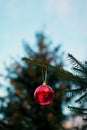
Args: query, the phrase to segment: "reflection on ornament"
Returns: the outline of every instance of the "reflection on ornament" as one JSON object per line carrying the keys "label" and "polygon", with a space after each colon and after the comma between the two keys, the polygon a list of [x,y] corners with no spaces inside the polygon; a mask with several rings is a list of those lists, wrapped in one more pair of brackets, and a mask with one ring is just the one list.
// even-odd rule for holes
{"label": "reflection on ornament", "polygon": [[44,83],[42,84],[44,85],[41,85],[35,90],[34,95],[35,100],[41,105],[48,105],[52,103],[55,96],[53,89],[49,86]]}

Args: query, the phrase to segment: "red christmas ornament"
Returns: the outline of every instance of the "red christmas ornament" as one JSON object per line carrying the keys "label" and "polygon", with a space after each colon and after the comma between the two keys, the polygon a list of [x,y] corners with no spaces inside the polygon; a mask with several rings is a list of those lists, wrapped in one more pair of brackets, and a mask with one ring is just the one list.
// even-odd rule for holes
{"label": "red christmas ornament", "polygon": [[54,92],[52,88],[49,86],[45,84],[47,83],[43,83],[43,85],[41,85],[35,90],[34,95],[35,100],[41,105],[47,105],[51,104],[55,96]]}

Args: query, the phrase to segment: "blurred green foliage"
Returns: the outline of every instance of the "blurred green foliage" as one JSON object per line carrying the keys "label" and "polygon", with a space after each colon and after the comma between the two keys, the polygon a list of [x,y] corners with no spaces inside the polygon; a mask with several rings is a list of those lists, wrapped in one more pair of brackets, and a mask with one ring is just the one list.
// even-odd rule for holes
{"label": "blurred green foliage", "polygon": [[[18,129],[24,130],[30,130],[28,129],[35,130],[64,130],[63,126],[62,124],[65,118],[65,116],[63,113],[62,108],[63,102],[67,102],[69,99],[65,94],[66,87],[58,77],[58,76],[57,72],[53,70],[53,69],[47,72],[47,84],[52,87],[55,93],[55,98],[52,104],[51,104],[47,106],[40,106],[35,100],[33,95],[36,88],[43,83],[42,74],[42,67],[37,66],[33,64],[29,64],[28,62],[18,61],[13,60],[15,61],[8,67],[6,67],[7,72],[7,76],[5,76],[9,79],[10,83],[10,86],[8,90],[8,95],[5,99],[4,97],[4,103],[5,101],[6,105],[1,104],[1,112],[4,116],[2,117],[4,117],[1,121],[7,130],[20,130]],[[24,48],[26,55],[27,58],[34,59],[35,61],[42,62],[45,64],[51,64],[57,67],[63,68],[64,64],[63,56],[64,52],[60,52],[61,46],[59,43],[55,48],[51,48],[51,42],[47,40],[47,37],[42,33],[37,33],[36,36],[37,51],[31,48],[32,44],[33,43],[29,44],[25,41],[23,43]]]}

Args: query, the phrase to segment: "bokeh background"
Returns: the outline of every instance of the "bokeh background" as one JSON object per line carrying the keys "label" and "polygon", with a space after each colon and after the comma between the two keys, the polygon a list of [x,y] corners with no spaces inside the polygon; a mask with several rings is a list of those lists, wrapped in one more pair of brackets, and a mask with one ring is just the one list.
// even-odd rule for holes
{"label": "bokeh background", "polygon": [[[20,63],[21,62],[21,58],[25,56],[23,45],[24,41],[26,41],[36,52],[37,48],[35,34],[39,31],[45,33],[53,43],[52,45],[53,49],[56,45],[60,44],[62,45],[62,49],[65,53],[64,57],[65,67],[68,70],[70,70],[70,65],[67,58],[67,54],[70,53],[75,56],[75,57],[81,61],[83,61],[87,59],[87,12],[87,1],[85,0],[56,0],[5,0],[0,0],[0,73],[6,74],[5,68],[5,64],[8,65],[12,62],[13,57],[18,59]],[[1,77],[0,78],[0,83],[8,86],[9,83],[6,81]],[[7,88],[1,88],[1,96],[5,95],[6,94],[5,89]]]}

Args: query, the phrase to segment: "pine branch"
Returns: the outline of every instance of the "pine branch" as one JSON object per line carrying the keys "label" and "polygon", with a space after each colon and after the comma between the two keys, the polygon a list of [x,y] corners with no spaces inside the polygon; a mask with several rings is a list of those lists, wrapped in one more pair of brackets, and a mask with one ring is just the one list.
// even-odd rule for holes
{"label": "pine branch", "polygon": [[81,88],[83,87],[76,89],[68,89],[67,88],[66,93],[68,93],[72,96],[74,96],[78,94],[82,94],[86,89],[87,88]]}
{"label": "pine branch", "polygon": [[[21,59],[29,63],[36,65],[40,67],[44,67],[46,70],[48,68],[48,64],[44,64],[43,62],[39,62],[36,60],[32,60],[28,58],[25,58],[25,57]],[[49,67],[50,67],[50,66],[49,65]]]}
{"label": "pine branch", "polygon": [[[50,70],[54,69],[54,70],[56,73],[59,79],[65,81],[65,82],[76,83],[78,84],[83,83],[83,78],[78,77],[80,76],[74,75],[71,73],[62,69],[63,68],[58,67],[48,64],[41,62],[40,62],[36,60],[32,60],[24,57],[24,58],[21,59],[28,63],[30,63],[36,65],[40,67],[44,67],[45,69],[49,69]],[[84,84],[85,84],[85,83],[84,82]]]}
{"label": "pine branch", "polygon": [[83,68],[84,69],[83,65],[74,57],[70,54],[68,54],[69,59],[70,59],[74,66],[75,65],[79,67],[79,68]]}
{"label": "pine branch", "polygon": [[75,68],[79,71],[87,75],[87,69],[83,64],[70,54],[68,54],[68,56],[71,61],[71,63],[75,66],[74,69],[75,71]]}
{"label": "pine branch", "polygon": [[84,71],[81,69],[73,67],[72,69],[76,72],[79,74],[77,75],[81,74],[79,75],[84,76]]}
{"label": "pine branch", "polygon": [[81,99],[83,101],[87,101],[87,93],[85,93],[85,94],[75,101],[76,102],[81,102]]}
{"label": "pine branch", "polygon": [[69,106],[67,107],[72,111],[82,115],[87,115],[87,111],[86,113],[87,109],[87,108],[82,108]]}
{"label": "pine branch", "polygon": [[87,121],[87,116],[82,118],[84,119],[82,120]]}

